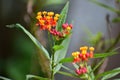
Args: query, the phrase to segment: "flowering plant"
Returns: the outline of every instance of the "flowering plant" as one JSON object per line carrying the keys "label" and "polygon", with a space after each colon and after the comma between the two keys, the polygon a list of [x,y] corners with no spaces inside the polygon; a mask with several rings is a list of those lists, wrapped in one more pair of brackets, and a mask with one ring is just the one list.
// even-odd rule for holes
{"label": "flowering plant", "polygon": [[[99,80],[97,79],[105,80],[115,76],[116,75],[120,73],[120,68],[117,68],[110,71],[100,73],[100,74],[95,73],[97,70],[102,64],[107,57],[116,54],[116,52],[114,51],[109,51],[101,54],[101,53],[94,54],[94,47],[88,47],[86,46],[80,47],[80,51],[77,51],[73,52],[71,57],[69,57],[65,58],[65,54],[66,55],[70,40],[70,37],[72,33],[72,28],[73,28],[72,24],[70,24],[66,23],[66,20],[69,4],[68,2],[63,9],[60,14],[56,14],[53,12],[49,12],[45,11],[41,12],[38,12],[36,18],[37,20],[36,25],[41,31],[45,31],[48,33],[49,39],[48,38],[50,45],[50,51],[47,51],[41,43],[29,32],[22,26],[19,24],[8,25],[8,27],[12,28],[15,27],[21,29],[33,42],[36,46],[37,48],[40,52],[40,54],[42,54],[48,62],[47,64],[48,66],[48,76],[46,77],[31,75],[27,75],[27,80],[32,79],[30,78],[41,80],[54,80],[54,75],[57,73],[63,74],[64,75],[69,76],[86,80]],[[93,66],[90,65],[92,64],[88,64],[89,60],[93,58],[100,58],[101,60],[100,62]],[[63,63],[68,63],[68,62],[72,63],[75,68],[75,71],[63,65]],[[69,73],[67,72],[60,71],[60,69],[61,67],[69,71]]]}

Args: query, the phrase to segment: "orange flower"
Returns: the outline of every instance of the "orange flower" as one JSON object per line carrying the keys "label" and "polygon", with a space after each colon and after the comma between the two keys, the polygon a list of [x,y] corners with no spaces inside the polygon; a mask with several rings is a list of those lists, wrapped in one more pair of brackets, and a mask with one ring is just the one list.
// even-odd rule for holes
{"label": "orange flower", "polygon": [[50,30],[54,27],[56,26],[58,20],[60,15],[58,14],[54,14],[54,12],[48,12],[44,11],[42,12],[38,12],[36,18],[38,20],[37,25],[39,25],[41,30]]}
{"label": "orange flower", "polygon": [[72,55],[74,57],[74,61],[73,62],[87,61],[88,61],[89,58],[93,58],[93,54],[94,48],[92,47],[89,48],[90,52],[86,51],[88,50],[88,47],[86,46],[82,47],[80,47],[80,52],[76,51],[78,52],[73,52]]}

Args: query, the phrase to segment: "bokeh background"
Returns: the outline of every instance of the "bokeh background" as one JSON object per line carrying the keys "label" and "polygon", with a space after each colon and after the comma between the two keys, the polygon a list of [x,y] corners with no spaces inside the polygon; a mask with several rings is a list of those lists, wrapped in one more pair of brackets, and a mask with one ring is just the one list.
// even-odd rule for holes
{"label": "bokeh background", "polygon": [[[0,75],[6,77],[10,78],[14,80],[25,80],[26,75],[28,74],[41,75],[45,76],[45,75],[41,73],[41,70],[39,64],[38,66],[38,61],[35,47],[31,40],[23,33],[19,30],[15,29],[10,29],[6,27],[6,25],[11,24],[19,23],[23,25],[23,26],[32,33],[36,32],[35,31],[31,29],[35,29],[31,26],[33,25],[34,27],[35,21],[35,15],[38,11],[42,10],[53,11],[56,13],[60,13],[61,10],[65,4],[68,0],[0,0]],[[120,32],[120,22],[114,23],[111,21],[115,18],[119,16],[116,13],[102,7],[93,3],[88,0],[69,0],[70,2],[69,10],[67,20],[68,23],[73,22],[73,33],[68,51],[67,56],[70,56],[72,51],[80,50],[79,49],[79,47],[83,45],[92,45],[88,42],[92,37],[88,34],[92,34],[94,36],[97,34],[101,33],[102,37],[101,36],[101,41],[106,40],[113,39],[117,37],[117,36]],[[119,59],[120,61],[120,54],[119,54],[109,58],[106,62],[108,63],[107,66],[106,70],[109,70],[120,66]],[[120,4],[116,2],[118,0],[97,0],[105,4],[120,10]],[[65,76],[57,74],[56,76],[56,80],[73,80],[72,78]],[[100,51],[104,51],[109,45],[106,46],[104,45],[105,48],[100,48],[98,52]],[[40,39],[40,41],[44,44],[42,45],[47,45],[47,44],[44,39]],[[45,38],[41,36],[43,35],[39,35],[39,38]],[[119,46],[120,44],[119,42],[115,47]],[[71,64],[67,64],[66,66],[72,66]],[[120,78],[118,74],[117,78]]]}

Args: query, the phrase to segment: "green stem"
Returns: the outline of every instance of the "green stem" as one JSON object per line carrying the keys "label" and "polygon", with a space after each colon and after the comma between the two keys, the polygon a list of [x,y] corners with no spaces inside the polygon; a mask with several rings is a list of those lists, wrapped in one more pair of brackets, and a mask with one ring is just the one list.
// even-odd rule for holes
{"label": "green stem", "polygon": [[51,39],[50,36],[51,36],[49,32],[48,33],[48,38],[50,45],[51,50],[50,48],[51,52],[51,56],[52,60],[51,67],[52,68],[51,71],[51,79],[49,80],[54,80],[54,53],[53,46],[56,44],[52,43],[52,40],[50,40],[54,38],[52,37]]}
{"label": "green stem", "polygon": [[54,52],[52,55],[52,65],[51,63],[52,69],[51,76],[51,80],[54,80]]}

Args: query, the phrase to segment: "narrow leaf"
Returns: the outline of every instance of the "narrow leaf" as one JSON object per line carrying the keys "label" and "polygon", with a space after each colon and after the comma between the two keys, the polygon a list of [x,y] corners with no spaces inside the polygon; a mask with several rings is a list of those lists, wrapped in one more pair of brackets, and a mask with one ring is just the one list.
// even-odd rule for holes
{"label": "narrow leaf", "polygon": [[98,63],[93,69],[93,73],[100,65],[101,67],[101,65],[104,61],[106,58],[107,57],[117,54],[116,52],[111,52],[107,53],[100,53],[96,54],[98,53],[94,54],[94,58],[102,58],[100,62],[98,62]]}
{"label": "narrow leaf", "polygon": [[62,68],[63,68],[73,74],[75,74],[75,71],[74,71],[63,65],[62,64]]}
{"label": "narrow leaf", "polygon": [[36,38],[29,32],[22,26],[19,24],[15,24],[11,25],[7,25],[7,27],[12,28],[20,28],[26,35],[27,33],[27,35],[33,42],[38,48],[41,52],[42,53],[49,59],[50,59],[49,54],[47,51]]}
{"label": "narrow leaf", "polygon": [[107,53],[98,53],[94,54],[94,58],[100,58],[112,56],[119,53],[115,52],[109,52]]}
{"label": "narrow leaf", "polygon": [[103,78],[100,80],[106,80],[115,76],[119,74],[120,74],[120,68],[116,68],[116,69],[106,72],[105,72],[100,75],[103,75]]}
{"label": "narrow leaf", "polygon": [[92,69],[91,66],[87,66],[88,72],[88,74],[91,79],[92,80],[94,80],[95,76],[93,72],[92,73]]}
{"label": "narrow leaf", "polygon": [[68,57],[63,59],[58,63],[66,63],[73,62],[74,58],[72,57]]}
{"label": "narrow leaf", "polygon": [[92,72],[93,72],[103,63],[106,58],[104,58],[102,59],[101,60],[93,69]]}
{"label": "narrow leaf", "polygon": [[60,14],[60,16],[57,24],[56,29],[61,31],[62,27],[62,24],[65,23],[67,16],[69,6],[69,2],[67,2],[65,6],[62,10]]}
{"label": "narrow leaf", "polygon": [[74,77],[78,78],[73,74],[67,73],[67,72],[60,71],[56,72],[67,76]]}
{"label": "narrow leaf", "polygon": [[109,10],[118,14],[120,14],[120,11],[112,7],[100,2],[95,0],[89,0],[92,2],[100,6]]}
{"label": "narrow leaf", "polygon": [[[110,78],[116,76],[118,74],[120,74],[120,67],[109,71],[107,71],[97,75],[95,79],[97,80],[98,78],[103,77],[107,78],[105,80]],[[102,79],[104,80],[104,78]],[[107,77],[105,77],[105,76],[106,76]],[[112,77],[110,77],[110,76],[111,76]]]}
{"label": "narrow leaf", "polygon": [[27,75],[26,78],[26,80],[32,79],[30,78],[37,80],[35,79],[40,80],[50,80],[48,78],[44,78],[39,76],[31,75]]}
{"label": "narrow leaf", "polygon": [[0,76],[0,80],[12,80],[5,77],[1,76]]}

